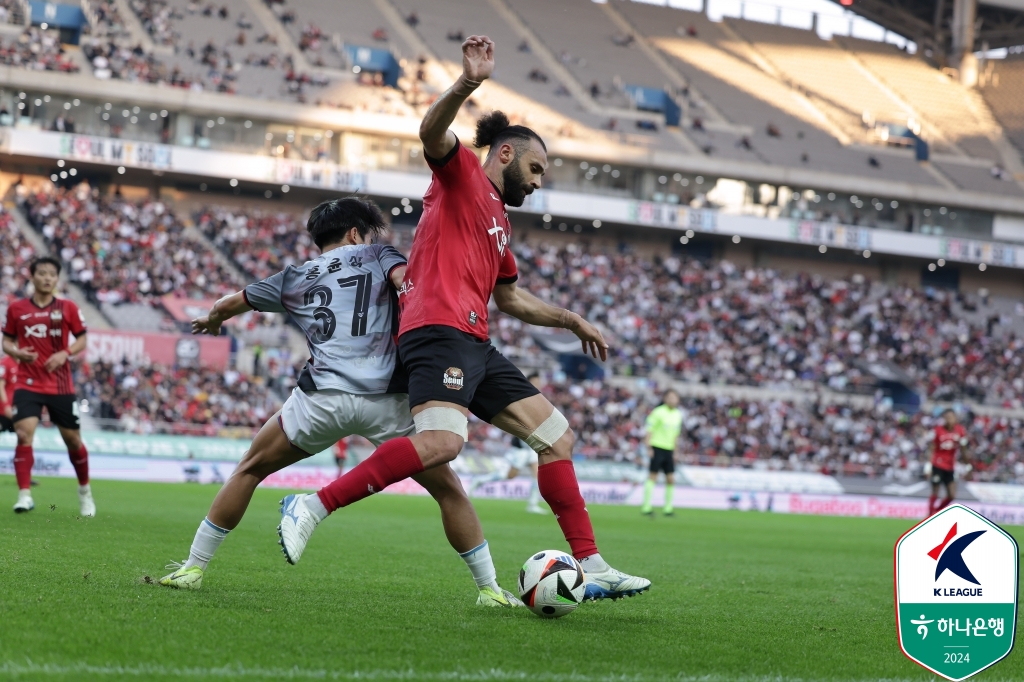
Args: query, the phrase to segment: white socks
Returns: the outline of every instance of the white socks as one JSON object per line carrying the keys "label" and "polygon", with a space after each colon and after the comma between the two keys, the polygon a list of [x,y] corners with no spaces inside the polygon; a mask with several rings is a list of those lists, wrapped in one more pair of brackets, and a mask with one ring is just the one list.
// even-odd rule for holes
{"label": "white socks", "polygon": [[210,522],[208,518],[204,518],[204,521],[200,524],[191,547],[189,557],[184,568],[190,568],[197,565],[204,570],[229,531],[219,527]]}
{"label": "white socks", "polygon": [[528,508],[534,508],[538,507],[541,500],[541,497],[538,484],[536,478],[531,478],[531,488],[528,503]]}
{"label": "white socks", "polygon": [[500,588],[496,580],[496,573],[486,539],[482,544],[460,555],[464,559],[472,574],[478,588],[490,587],[496,592],[500,593]]}
{"label": "white socks", "polygon": [[601,556],[599,553],[598,554],[594,554],[579,560],[582,567],[585,573],[596,572],[601,572],[609,570],[609,566]]}
{"label": "white socks", "polygon": [[84,485],[80,485],[78,490],[80,495],[91,493],[91,487],[89,483]]}
{"label": "white socks", "polygon": [[327,510],[316,493],[306,495],[302,500],[311,513],[318,518],[318,521],[322,521],[330,514]]}

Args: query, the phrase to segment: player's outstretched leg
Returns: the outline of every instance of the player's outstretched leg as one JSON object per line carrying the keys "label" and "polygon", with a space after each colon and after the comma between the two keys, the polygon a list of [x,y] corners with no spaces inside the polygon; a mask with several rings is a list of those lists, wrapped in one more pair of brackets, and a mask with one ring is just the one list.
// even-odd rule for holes
{"label": "player's outstretched leg", "polygon": [[201,588],[205,570],[212,557],[229,532],[236,527],[241,520],[256,488],[266,477],[308,456],[290,445],[275,415],[261,429],[236,469],[217,495],[207,515],[198,527],[187,559],[183,562],[173,562],[166,567],[176,569],[159,580],[159,584],[172,588],[197,590]]}
{"label": "player's outstretched leg", "polygon": [[382,443],[371,456],[331,483],[323,487],[314,495],[294,495],[285,497],[281,502],[282,521],[279,527],[280,544],[288,562],[294,565],[298,562],[314,529],[329,514],[342,507],[347,506],[383,490],[387,486],[418,474],[429,468],[450,462],[461,450],[464,439],[452,432],[429,430],[406,437],[393,438]]}
{"label": "player's outstretched leg", "polygon": [[[470,570],[478,589],[477,605],[497,607],[522,607],[522,602],[498,584],[491,555],[476,513],[458,478],[446,463],[417,474],[411,477],[426,489],[439,505],[446,537]],[[314,529],[329,513],[319,494],[290,494],[281,500],[281,522],[278,528],[280,545],[287,561],[293,565],[298,562]]]}
{"label": "player's outstretched leg", "polygon": [[493,418],[492,423],[524,441],[539,454],[538,485],[541,495],[551,508],[576,559],[580,561],[587,580],[584,600],[616,599],[642,593],[650,588],[651,582],[645,578],[628,575],[609,566],[598,551],[590,518],[580,491],[571,459],[574,437],[566,419],[543,395],[538,394],[512,403]]}

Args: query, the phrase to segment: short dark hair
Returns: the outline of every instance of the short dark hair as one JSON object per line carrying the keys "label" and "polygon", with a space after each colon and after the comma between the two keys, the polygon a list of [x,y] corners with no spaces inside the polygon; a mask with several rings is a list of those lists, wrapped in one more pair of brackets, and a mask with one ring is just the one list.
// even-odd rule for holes
{"label": "short dark hair", "polygon": [[944,409],[941,413],[940,416],[944,417],[948,414],[952,414],[954,417],[958,417],[957,413],[952,407]]}
{"label": "short dark hair", "polygon": [[317,247],[322,248],[326,245],[341,241],[349,230],[355,227],[364,239],[368,234],[380,235],[386,231],[388,226],[384,215],[376,203],[371,200],[352,195],[346,197],[323,201],[312,210],[307,223],[307,229]]}
{"label": "short dark hair", "polygon": [[511,125],[507,116],[502,111],[494,111],[481,117],[477,123],[474,144],[477,148],[489,147],[493,150],[505,141],[509,141],[516,149],[517,153],[522,151],[531,139],[539,142],[543,149],[547,151],[545,143],[537,133],[528,127],[519,125]]}
{"label": "short dark hair", "polygon": [[63,268],[60,261],[53,257],[49,256],[43,256],[35,259],[29,265],[30,274],[34,276],[35,273],[38,266],[44,264],[52,264],[56,269],[59,276]]}

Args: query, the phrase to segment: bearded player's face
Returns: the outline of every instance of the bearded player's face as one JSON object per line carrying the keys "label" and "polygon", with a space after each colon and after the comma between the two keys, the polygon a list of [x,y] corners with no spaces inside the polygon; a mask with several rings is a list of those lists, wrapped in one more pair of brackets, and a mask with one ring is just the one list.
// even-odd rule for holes
{"label": "bearded player's face", "polygon": [[548,165],[547,155],[540,143],[531,139],[529,148],[518,150],[510,161],[503,169],[503,198],[506,205],[514,207],[519,207],[523,205],[525,197],[541,187],[543,177]]}

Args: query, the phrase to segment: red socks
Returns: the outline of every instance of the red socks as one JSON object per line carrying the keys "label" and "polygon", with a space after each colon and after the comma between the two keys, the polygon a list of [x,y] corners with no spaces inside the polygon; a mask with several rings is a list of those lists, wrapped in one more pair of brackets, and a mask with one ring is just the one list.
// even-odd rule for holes
{"label": "red socks", "polygon": [[18,445],[15,447],[13,464],[15,470],[16,480],[19,490],[26,490],[31,488],[31,473],[34,463],[33,449],[31,445]]}
{"label": "red socks", "polygon": [[928,508],[928,516],[932,515],[936,510],[936,504],[937,496],[933,494],[929,497]]}
{"label": "red socks", "polygon": [[88,453],[84,442],[76,453],[69,450],[69,455],[71,463],[75,470],[80,485],[87,485],[89,482]]}
{"label": "red socks", "polygon": [[317,495],[329,513],[381,491],[389,485],[405,479],[424,470],[422,462],[411,440],[406,437],[389,440],[379,446],[370,457],[339,478],[318,491]]}
{"label": "red socks", "polygon": [[539,466],[538,471],[538,487],[542,496],[551,508],[559,524],[575,558],[579,560],[598,553],[592,525],[580,491],[571,460],[558,460]]}
{"label": "red socks", "polygon": [[936,511],[943,509],[947,506],[952,502],[952,497],[945,497],[937,507]]}

